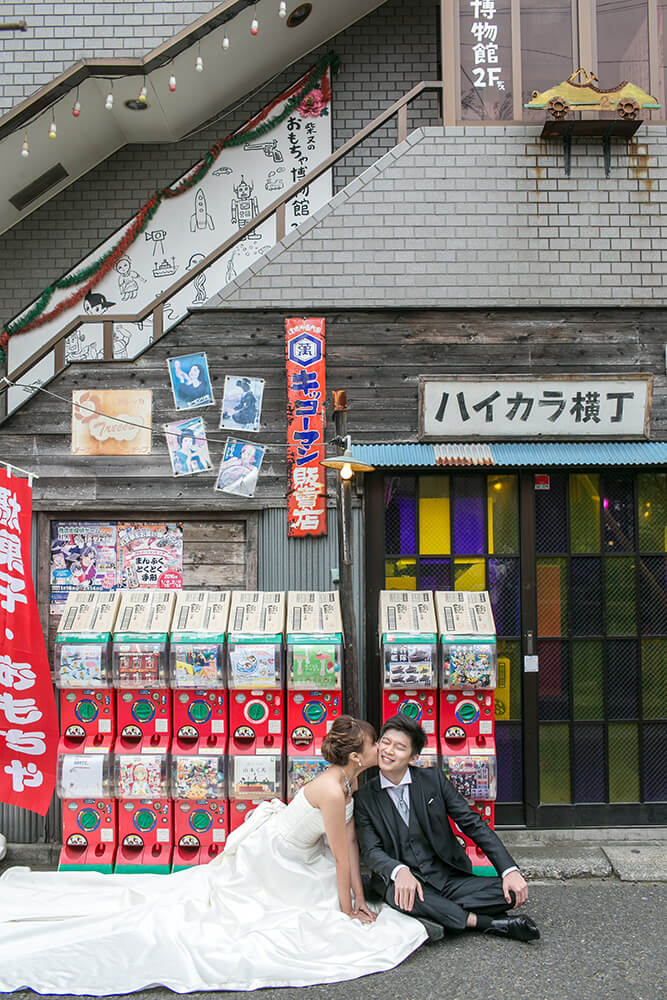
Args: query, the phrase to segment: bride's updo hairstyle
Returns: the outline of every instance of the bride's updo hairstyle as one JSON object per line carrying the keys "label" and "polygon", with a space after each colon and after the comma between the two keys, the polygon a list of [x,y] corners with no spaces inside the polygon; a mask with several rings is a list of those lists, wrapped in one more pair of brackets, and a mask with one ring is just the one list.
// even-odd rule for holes
{"label": "bride's updo hairstyle", "polygon": [[367,738],[374,742],[377,740],[377,735],[373,726],[365,720],[357,719],[349,715],[341,715],[333,724],[331,729],[322,744],[322,755],[329,763],[343,766],[347,764],[351,753],[361,751]]}

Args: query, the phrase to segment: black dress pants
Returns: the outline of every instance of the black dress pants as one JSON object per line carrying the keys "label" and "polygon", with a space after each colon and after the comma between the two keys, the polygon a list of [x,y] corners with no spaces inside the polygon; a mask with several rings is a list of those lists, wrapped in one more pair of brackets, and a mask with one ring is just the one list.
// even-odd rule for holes
{"label": "black dress pants", "polygon": [[[416,894],[413,910],[409,914],[416,917],[422,916],[437,922],[450,931],[463,931],[466,926],[466,921],[469,911],[494,917],[503,916],[516,901],[512,893],[512,902],[508,904],[503,894],[502,879],[498,876],[491,877],[460,873],[451,870],[442,891],[421,881],[424,897],[423,903]],[[395,885],[392,881],[387,887],[385,901],[395,909],[400,909],[395,902]]]}

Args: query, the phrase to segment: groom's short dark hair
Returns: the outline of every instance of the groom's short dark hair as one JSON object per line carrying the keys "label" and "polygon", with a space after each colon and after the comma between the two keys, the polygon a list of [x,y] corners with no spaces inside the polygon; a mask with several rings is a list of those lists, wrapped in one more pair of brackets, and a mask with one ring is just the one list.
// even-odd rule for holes
{"label": "groom's short dark hair", "polygon": [[380,740],[387,730],[395,730],[405,734],[409,737],[414,755],[420,755],[427,740],[426,734],[420,725],[413,720],[401,715],[395,715],[386,721],[383,725],[380,731]]}

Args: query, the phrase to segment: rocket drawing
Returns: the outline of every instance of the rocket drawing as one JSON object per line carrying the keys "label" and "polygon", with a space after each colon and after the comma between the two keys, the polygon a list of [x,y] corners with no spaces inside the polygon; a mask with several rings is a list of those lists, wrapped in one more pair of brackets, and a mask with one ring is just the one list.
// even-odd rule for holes
{"label": "rocket drawing", "polygon": [[207,229],[214,230],[215,228],[211,215],[207,211],[207,205],[205,195],[201,188],[195,193],[195,210],[190,219],[190,228],[191,232],[202,229]]}

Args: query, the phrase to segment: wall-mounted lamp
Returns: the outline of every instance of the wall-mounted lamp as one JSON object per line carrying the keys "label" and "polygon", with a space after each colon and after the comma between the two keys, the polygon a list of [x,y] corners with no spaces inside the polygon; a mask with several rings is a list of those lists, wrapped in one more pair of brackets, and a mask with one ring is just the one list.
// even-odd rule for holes
{"label": "wall-mounted lamp", "polygon": [[355,472],[369,472],[374,471],[374,467],[358,459],[352,454],[351,447],[351,438],[348,434],[343,440],[345,441],[345,449],[344,454],[327,459],[321,461],[321,465],[325,467],[337,470],[341,479],[346,480],[350,480],[353,476]]}

